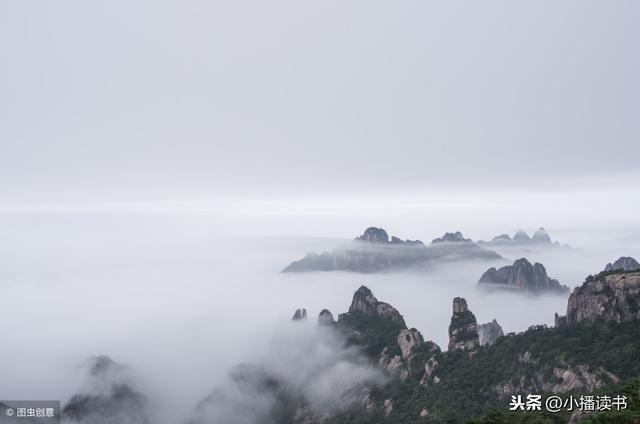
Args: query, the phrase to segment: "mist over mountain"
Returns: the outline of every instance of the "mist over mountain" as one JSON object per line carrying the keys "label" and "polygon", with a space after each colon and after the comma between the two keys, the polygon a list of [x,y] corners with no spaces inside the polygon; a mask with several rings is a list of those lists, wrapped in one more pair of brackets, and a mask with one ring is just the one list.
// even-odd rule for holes
{"label": "mist over mountain", "polygon": [[637,260],[640,256],[640,118],[639,1],[599,2],[594,0],[453,2],[295,1],[150,1],[21,0],[0,2],[0,321],[3,325],[0,355],[0,407],[16,399],[60,400],[63,424],[327,424],[415,423],[526,424],[606,423],[611,417],[508,413],[512,395],[628,395],[627,422],[639,421]]}
{"label": "mist over mountain", "polygon": [[[640,280],[636,274],[618,271],[589,278],[570,296],[567,307],[568,320],[555,317],[560,327],[532,326],[524,333],[504,335],[496,321],[479,326],[465,299],[454,297],[447,352],[443,352],[433,341],[426,341],[418,330],[408,327],[399,311],[387,303],[379,301],[367,287],[362,286],[354,294],[349,310],[330,323],[316,326],[316,333],[308,328],[287,346],[287,353],[259,365],[245,365],[231,373],[231,382],[201,402],[196,409],[196,422],[274,422],[312,423],[385,422],[435,423],[453,419],[466,419],[487,409],[487,404],[502,405],[511,395],[531,391],[550,394],[587,393],[620,383],[624,379],[633,379],[638,369],[640,346],[635,341],[639,316],[632,314],[609,316],[610,311],[618,310],[620,304],[637,305],[640,300]],[[319,347],[310,345],[309,333],[325,352],[326,336],[333,334],[332,350],[348,352],[349,366],[339,373],[348,380],[307,379],[307,371],[298,370],[297,361],[291,354],[301,347],[306,351],[304,370],[317,370],[316,366],[308,363]],[[479,327],[485,333],[489,326],[495,333],[490,342],[481,342]],[[462,408],[444,400],[452,400],[460,394],[468,400]],[[314,396],[324,389],[339,396],[334,398],[322,397],[320,404]],[[367,372],[356,377],[349,377],[357,363]],[[317,388],[311,393],[299,385],[300,378]],[[616,290],[591,289],[598,280]],[[560,419],[576,421],[586,417],[563,414]],[[605,307],[577,297],[605,300]],[[278,362],[287,359],[286,372],[282,372]],[[229,387],[238,392],[238,398],[229,398]],[[616,325],[605,325],[598,317],[613,321]],[[627,416],[634,417],[640,410],[632,409]],[[622,363],[606,362],[614,356]],[[322,370],[325,377],[334,373]],[[623,346],[626,352],[618,353]]]}
{"label": "mist over mountain", "polygon": [[383,272],[392,270],[425,269],[442,265],[449,262],[478,260],[491,261],[502,259],[500,255],[493,251],[481,247],[470,239],[466,239],[459,231],[454,233],[446,233],[441,237],[434,239],[428,246],[419,240],[403,240],[393,235],[390,240],[386,231],[382,228],[370,227],[361,235],[355,238],[354,242],[347,247],[334,249],[330,252],[310,253],[303,258],[288,265],[282,272],[335,271],[351,271],[365,273]]}

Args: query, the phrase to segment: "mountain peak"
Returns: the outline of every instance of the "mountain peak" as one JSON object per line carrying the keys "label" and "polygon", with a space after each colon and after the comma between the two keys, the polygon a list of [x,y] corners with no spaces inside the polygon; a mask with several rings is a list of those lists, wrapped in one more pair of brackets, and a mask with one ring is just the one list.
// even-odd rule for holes
{"label": "mountain peak", "polygon": [[621,257],[613,263],[614,264],[610,263],[605,267],[604,271],[607,272],[619,270],[628,271],[634,271],[640,269],[640,264],[632,257]]}
{"label": "mountain peak", "polygon": [[478,348],[479,344],[479,339],[477,323],[475,316],[468,308],[467,301],[463,298],[457,297],[453,299],[453,313],[449,329],[449,343],[448,348],[450,351],[457,350],[462,350],[472,352]]}
{"label": "mountain peak", "polygon": [[532,235],[532,240],[541,243],[551,243],[551,239],[547,231],[542,227],[541,227]]}
{"label": "mountain peak", "polygon": [[356,238],[356,240],[364,241],[374,243],[380,243],[385,244],[389,243],[389,236],[387,232],[383,228],[373,227],[368,227],[362,235]]}
{"label": "mountain peak", "polygon": [[388,318],[401,324],[406,329],[406,325],[402,316],[395,308],[387,303],[378,301],[369,288],[362,286],[354,293],[352,301],[348,313],[358,313],[369,316],[375,317]]}
{"label": "mountain peak", "polygon": [[441,237],[433,239],[432,244],[434,243],[449,242],[470,242],[473,240],[464,238],[463,234],[459,231],[454,232],[456,233],[447,232]]}
{"label": "mountain peak", "polygon": [[296,321],[305,320],[307,319],[307,313],[306,309],[297,309],[294,313],[293,318],[292,316],[292,321]]}

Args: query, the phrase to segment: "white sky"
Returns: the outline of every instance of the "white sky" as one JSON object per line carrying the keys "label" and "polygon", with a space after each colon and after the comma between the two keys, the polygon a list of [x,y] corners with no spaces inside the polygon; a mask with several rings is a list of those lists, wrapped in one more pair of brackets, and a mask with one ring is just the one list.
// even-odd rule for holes
{"label": "white sky", "polygon": [[639,3],[631,1],[607,3],[591,1],[390,2],[209,1],[0,1],[0,203],[28,202],[214,199],[220,197],[322,195],[389,192],[460,191],[572,189],[586,180],[637,188],[640,121],[637,117],[640,104]]}

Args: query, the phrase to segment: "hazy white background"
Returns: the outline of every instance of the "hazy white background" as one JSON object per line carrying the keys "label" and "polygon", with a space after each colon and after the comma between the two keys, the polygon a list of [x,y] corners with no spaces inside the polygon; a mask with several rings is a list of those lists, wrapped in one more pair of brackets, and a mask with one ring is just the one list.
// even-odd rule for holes
{"label": "hazy white background", "polygon": [[428,241],[446,231],[462,230],[467,237],[486,240],[499,233],[548,227],[553,238],[583,249],[560,255],[528,252],[529,258],[542,260],[551,275],[571,287],[621,254],[639,256],[639,209],[640,58],[638,54],[640,3],[628,0],[605,4],[597,1],[384,2],[214,1],[1,1],[0,8],[0,317],[4,330],[0,353],[0,398],[67,398],[82,382],[79,366],[89,354],[107,354],[134,366],[154,399],[171,398],[164,406],[175,422],[220,381],[230,366],[249,357],[289,320],[294,308],[306,306],[314,317],[325,306],[336,314],[347,309],[353,291],[363,282],[379,297],[399,308],[409,324],[444,346],[452,296],[464,295],[481,322],[497,318],[508,332],[551,320],[565,305],[560,298],[483,297],[472,289],[485,266],[451,267],[429,275],[279,274],[280,269],[310,250],[332,247],[375,224],[400,237]]}

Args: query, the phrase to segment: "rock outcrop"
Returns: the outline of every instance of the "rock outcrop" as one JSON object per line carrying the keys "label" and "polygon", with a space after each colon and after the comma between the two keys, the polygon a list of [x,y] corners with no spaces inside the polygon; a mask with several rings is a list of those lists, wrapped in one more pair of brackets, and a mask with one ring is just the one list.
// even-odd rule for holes
{"label": "rock outcrop", "polygon": [[504,336],[504,333],[502,328],[495,319],[490,322],[483,324],[478,325],[478,329],[479,339],[480,345],[485,346],[494,344],[498,338]]}
{"label": "rock outcrop", "polygon": [[419,240],[404,240],[395,236],[389,237],[388,233],[382,228],[372,227],[368,227],[363,234],[355,238],[356,241],[360,241],[369,243],[386,245],[384,244],[401,245],[423,245],[423,242]]}
{"label": "rock outcrop", "polygon": [[640,272],[629,272],[619,271],[611,274],[603,273],[596,276],[589,276],[581,286],[575,288],[569,297],[566,317],[556,316],[556,325],[559,326],[586,321],[594,321],[599,320],[620,322],[640,320]]}
{"label": "rock outcrop", "polygon": [[348,313],[353,314],[362,314],[368,316],[375,317],[386,318],[398,323],[404,328],[407,328],[403,317],[394,307],[387,303],[378,301],[371,291],[371,290],[364,286],[361,286],[354,294]]}
{"label": "rock outcrop", "polygon": [[[389,236],[385,230],[381,228],[373,227],[368,227],[362,235],[357,237],[356,240],[358,240],[373,243],[382,243],[384,244],[389,243]],[[395,238],[399,241],[400,239]]]}
{"label": "rock outcrop", "polygon": [[151,422],[148,416],[147,406],[148,402],[146,397],[134,389],[131,380],[128,366],[116,363],[105,355],[92,359],[88,379],[88,391],[74,395],[63,409],[62,414],[66,421],[97,424],[113,424],[117,423],[138,424],[147,424]]}
{"label": "rock outcrop", "polygon": [[607,264],[604,270],[605,272],[618,271],[635,271],[640,270],[640,264],[632,257],[621,257],[613,263]]}
{"label": "rock outcrop", "polygon": [[453,313],[449,329],[449,340],[448,351],[461,350],[471,352],[477,350],[479,343],[479,339],[477,323],[475,316],[468,308],[465,298],[456,297],[453,301]]}
{"label": "rock outcrop", "polygon": [[294,313],[293,318],[292,316],[292,321],[296,321],[305,320],[307,319],[307,313],[306,309],[297,309]]}
{"label": "rock outcrop", "polygon": [[480,285],[484,285],[495,288],[504,288],[522,292],[539,293],[569,293],[569,288],[561,284],[556,280],[549,277],[544,266],[539,263],[531,264],[526,258],[522,258],[515,261],[513,265],[502,267],[499,269],[491,268],[482,275],[478,283]]}
{"label": "rock outcrop", "polygon": [[335,321],[333,315],[329,310],[325,309],[323,309],[320,313],[318,317],[318,324],[323,325],[331,325],[335,323]]}
{"label": "rock outcrop", "polygon": [[303,258],[288,265],[282,272],[334,271],[339,270],[366,273],[382,272],[392,270],[421,269],[455,261],[474,260],[493,260],[502,258],[496,252],[483,248],[469,239],[465,239],[460,233],[448,233],[444,236],[435,240],[428,246],[418,240],[403,240],[394,236],[389,239],[388,233],[383,228],[371,227],[346,247],[335,249],[331,252],[315,253],[309,253]]}

